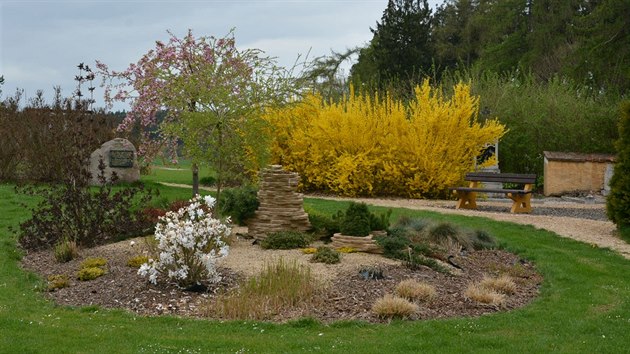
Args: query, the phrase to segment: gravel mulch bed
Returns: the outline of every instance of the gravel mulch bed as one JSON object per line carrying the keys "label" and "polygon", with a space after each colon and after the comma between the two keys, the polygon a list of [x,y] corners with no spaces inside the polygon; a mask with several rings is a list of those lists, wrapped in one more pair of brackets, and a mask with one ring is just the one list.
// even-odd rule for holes
{"label": "gravel mulch bed", "polygon": [[[240,240],[235,243],[228,258],[220,264],[221,282],[201,292],[186,291],[164,281],[155,286],[137,274],[137,269],[127,266],[128,259],[142,252],[142,241],[137,239],[132,247],[130,241],[82,250],[80,258],[66,263],[57,263],[50,251],[30,253],[23,258],[23,267],[39,274],[45,279],[52,275],[66,274],[72,281],[69,287],[46,292],[46,296],[57,304],[67,306],[100,306],[106,308],[120,308],[142,315],[156,316],[165,314],[192,317],[204,317],[218,294],[236,287],[239,281],[259,272],[266,262],[280,257],[310,266],[315,277],[321,285],[322,292],[308,304],[294,308],[288,308],[272,316],[268,320],[282,322],[309,316],[326,323],[341,320],[360,320],[370,322],[386,322],[371,313],[371,307],[376,300],[386,294],[391,294],[399,282],[406,279],[414,279],[434,285],[439,295],[432,301],[420,304],[420,311],[410,319],[414,320],[452,317],[477,316],[487,313],[510,310],[524,306],[537,296],[542,279],[531,263],[505,251],[495,250],[471,252],[457,257],[455,261],[463,270],[452,268],[451,274],[440,273],[424,266],[414,270],[407,268],[399,262],[377,255],[360,253],[344,254],[341,263],[333,265],[309,263],[310,255],[305,255],[298,250],[275,251],[262,249],[257,245],[252,245],[250,240]],[[478,282],[486,275],[491,276],[500,274],[511,274],[517,285],[517,291],[501,306],[482,304],[466,298],[464,292],[469,284]],[[76,273],[82,260],[89,257],[104,257],[108,262],[106,275],[91,281],[80,281],[76,279]],[[366,266],[381,268],[385,278],[380,280],[364,279],[358,271]]]}

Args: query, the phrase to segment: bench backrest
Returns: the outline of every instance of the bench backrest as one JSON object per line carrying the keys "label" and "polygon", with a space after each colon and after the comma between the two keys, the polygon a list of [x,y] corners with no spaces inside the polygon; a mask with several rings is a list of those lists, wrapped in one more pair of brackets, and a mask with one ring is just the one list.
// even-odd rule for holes
{"label": "bench backrest", "polygon": [[534,184],[536,180],[536,174],[525,174],[503,173],[481,172],[471,172],[466,174],[465,181],[488,182],[509,183],[524,184]]}

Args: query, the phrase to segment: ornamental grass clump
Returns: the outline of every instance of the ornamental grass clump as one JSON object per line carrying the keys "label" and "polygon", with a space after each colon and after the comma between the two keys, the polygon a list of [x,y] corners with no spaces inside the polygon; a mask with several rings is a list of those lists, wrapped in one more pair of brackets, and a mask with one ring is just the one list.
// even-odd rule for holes
{"label": "ornamental grass clump", "polygon": [[469,299],[480,303],[489,304],[497,306],[503,306],[506,301],[506,295],[478,284],[470,284],[464,292],[464,296]]}
{"label": "ornamental grass clump", "polygon": [[402,281],[397,285],[395,289],[395,293],[399,296],[413,301],[417,300],[422,301],[431,301],[437,297],[437,292],[434,286],[427,283],[421,282],[411,279],[406,280]]}
{"label": "ornamental grass clump", "polygon": [[516,283],[512,279],[509,275],[503,275],[498,277],[492,277],[484,276],[480,283],[481,287],[501,293],[507,295],[511,295],[515,293],[517,289]]}
{"label": "ornamental grass clump", "polygon": [[377,300],[372,307],[372,312],[381,318],[393,319],[394,318],[400,318],[404,319],[409,317],[418,312],[419,309],[417,305],[412,303],[406,299],[396,296],[387,293],[385,296]]}
{"label": "ornamental grass clump", "polygon": [[[202,197],[198,195],[190,201],[188,206],[181,208],[175,212],[171,211],[164,216],[160,218],[155,228],[155,238],[157,242],[157,259],[152,258],[140,267],[138,274],[148,277],[151,283],[156,284],[158,280],[158,275],[162,275],[169,279],[175,281],[181,288],[191,288],[217,282],[221,279],[216,268],[216,261],[226,256],[230,250],[226,241],[232,231],[226,224],[211,215],[216,200],[209,196]],[[225,221],[229,223],[229,218]]]}
{"label": "ornamental grass clump", "polygon": [[262,272],[258,275],[240,283],[236,290],[220,296],[215,303],[208,306],[207,311],[208,316],[215,316],[226,319],[246,319],[265,320],[270,319],[276,314],[287,309],[300,307],[307,308],[312,305],[319,288],[308,266],[298,264],[295,260],[287,262],[282,257],[272,262],[266,263]]}
{"label": "ornamental grass clump", "polygon": [[57,262],[62,263],[68,262],[75,258],[79,256],[77,243],[67,238],[66,238],[54,245],[54,257]]}

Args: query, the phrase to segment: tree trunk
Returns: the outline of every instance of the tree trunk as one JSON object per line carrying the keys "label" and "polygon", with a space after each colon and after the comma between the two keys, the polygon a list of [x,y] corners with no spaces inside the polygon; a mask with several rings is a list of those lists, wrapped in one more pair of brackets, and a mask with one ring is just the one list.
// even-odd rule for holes
{"label": "tree trunk", "polygon": [[199,195],[199,169],[197,164],[193,162],[192,167],[192,191],[193,199],[198,193]]}

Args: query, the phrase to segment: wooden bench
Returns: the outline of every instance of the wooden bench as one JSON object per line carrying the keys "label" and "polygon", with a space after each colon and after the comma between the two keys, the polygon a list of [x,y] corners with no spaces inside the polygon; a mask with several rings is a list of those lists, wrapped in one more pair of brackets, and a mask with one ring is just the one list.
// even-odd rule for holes
{"label": "wooden bench", "polygon": [[[489,172],[472,172],[466,174],[465,180],[470,182],[469,187],[454,187],[450,188],[459,198],[456,208],[471,209],[477,209],[476,198],[478,192],[493,193],[503,193],[513,200],[511,213],[527,213],[531,212],[531,201],[532,189],[536,179],[536,174],[491,173]],[[498,188],[485,188],[479,184],[484,182],[507,183],[520,185],[523,187],[510,189]]]}

